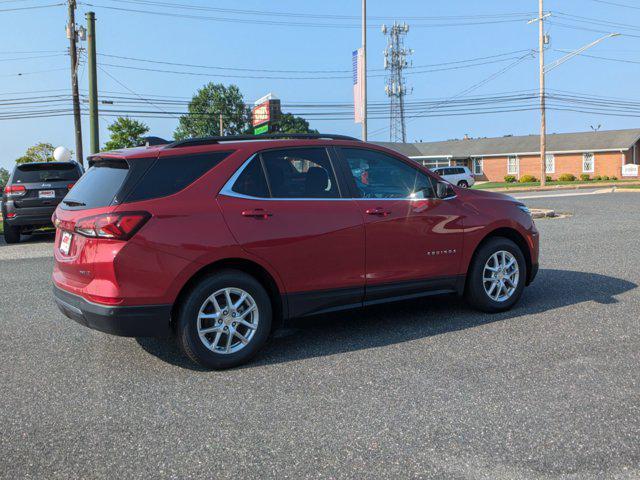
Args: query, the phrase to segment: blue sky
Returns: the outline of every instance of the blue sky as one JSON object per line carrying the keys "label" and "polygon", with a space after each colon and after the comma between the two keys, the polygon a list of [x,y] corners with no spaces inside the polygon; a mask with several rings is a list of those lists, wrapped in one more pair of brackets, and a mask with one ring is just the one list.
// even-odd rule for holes
{"label": "blue sky", "polygon": [[[177,10],[125,1],[95,0],[92,7],[80,4],[77,15],[81,24],[88,9],[97,12],[98,53],[200,65],[270,70],[350,70],[352,50],[360,45],[360,30],[349,26],[358,23],[357,19],[336,20]],[[57,0],[0,0],[0,100],[68,92],[70,82],[65,32],[66,6],[9,12],[2,9],[51,4]],[[188,97],[207,81],[238,84],[248,102],[272,91],[285,102],[352,102],[352,84],[348,73],[338,79],[305,80],[259,79],[268,74],[221,71],[225,75],[244,75],[251,78],[222,78],[213,70],[197,70],[208,75],[182,75],[103,66],[120,83],[99,71],[99,90],[128,94]],[[473,25],[450,25],[468,20],[437,21],[414,19],[405,44],[416,51],[412,58],[415,65],[430,65],[537,48],[537,27],[522,21]],[[639,65],[577,56],[548,75],[549,89],[629,99],[640,98],[637,92]],[[453,138],[537,133],[540,116],[534,111],[412,119],[408,124],[408,140],[437,140]],[[538,7],[535,0],[382,1],[368,0],[369,16],[401,21],[411,17],[468,16],[532,12]],[[41,140],[74,148],[72,116],[0,121],[1,166],[10,167],[27,147]],[[513,60],[467,68],[411,75],[406,78],[413,91],[406,101],[450,98],[511,64]],[[168,2],[222,8],[327,15],[360,15],[360,0],[292,1],[164,0]],[[595,0],[547,0],[545,10],[632,25],[640,25],[640,9],[628,8]],[[586,29],[620,31],[640,36],[640,31],[595,23],[569,22],[554,14],[553,21],[581,27],[576,29],[550,24],[551,46],[547,54],[548,62],[563,55],[556,50],[575,49],[603,35]],[[632,117],[552,111],[548,117],[549,132],[582,131],[600,123],[603,129],[638,127],[640,121]],[[528,58],[472,92],[471,96],[537,89],[537,58]],[[640,37],[624,36],[607,40],[588,52],[595,55],[634,61],[640,60]],[[385,39],[378,28],[370,28],[368,36],[369,68],[381,68]],[[322,131],[360,136],[360,127],[351,120],[311,121],[312,126]],[[155,135],[170,138],[178,120],[172,118],[144,120]],[[145,14],[108,9],[103,6],[209,16],[232,21]],[[386,101],[383,77],[369,79],[369,101]],[[387,120],[370,121],[371,140],[388,140]],[[194,68],[162,66],[102,57],[102,63],[194,71]],[[342,26],[297,26],[251,23],[247,20],[319,23]],[[107,140],[106,126],[113,118],[101,118],[101,143]],[[81,67],[81,88],[87,89],[87,74]],[[85,153],[88,149],[88,123],[84,118]],[[616,3],[634,6],[633,0],[611,0]],[[22,108],[2,105],[0,111]],[[370,19],[370,24],[381,24],[382,19]],[[60,90],[56,92],[28,93],[42,90]],[[57,54],[47,58],[26,58]],[[141,106],[154,111],[153,105]]]}

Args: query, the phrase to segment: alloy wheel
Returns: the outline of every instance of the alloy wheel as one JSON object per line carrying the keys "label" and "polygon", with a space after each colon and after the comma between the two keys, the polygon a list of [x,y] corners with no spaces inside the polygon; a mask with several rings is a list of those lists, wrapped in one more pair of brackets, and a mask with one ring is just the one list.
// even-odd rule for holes
{"label": "alloy wheel", "polygon": [[217,291],[207,298],[200,307],[197,320],[197,330],[199,338],[206,348],[218,354],[229,354],[238,352],[250,343],[256,332],[259,320],[259,310],[253,297],[247,292],[239,288],[225,288]]}
{"label": "alloy wheel", "polygon": [[483,284],[486,294],[493,300],[497,302],[503,302],[508,300],[514,293],[518,287],[519,279],[519,266],[517,260],[513,254],[505,250],[500,250],[491,255],[484,265],[483,272]]}

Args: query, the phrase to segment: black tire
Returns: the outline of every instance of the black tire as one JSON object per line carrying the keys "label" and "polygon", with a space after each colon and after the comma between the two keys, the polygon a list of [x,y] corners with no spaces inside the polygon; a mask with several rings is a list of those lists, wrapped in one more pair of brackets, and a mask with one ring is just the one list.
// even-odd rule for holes
{"label": "black tire", "polygon": [[462,180],[458,182],[457,186],[461,188],[468,188],[469,186],[467,181]]}
{"label": "black tire", "polygon": [[[176,335],[180,346],[184,353],[192,360],[205,368],[219,370],[239,366],[249,361],[262,347],[270,334],[272,321],[272,307],[270,299],[265,289],[255,278],[243,272],[229,269],[221,271],[204,278],[188,293],[179,306],[176,322]],[[219,290],[225,288],[236,288],[241,289],[248,293],[253,299],[257,308],[259,318],[255,332],[249,342],[239,351],[231,353],[217,353],[205,346],[198,333],[197,319],[201,307],[208,297]]]}
{"label": "black tire", "polygon": [[6,244],[12,244],[19,243],[21,235],[20,227],[7,225],[7,223],[3,221],[4,237]]}
{"label": "black tire", "polygon": [[[466,285],[465,296],[468,303],[474,308],[486,312],[492,313],[506,311],[512,308],[519,300],[523,292],[527,276],[526,263],[524,256],[520,248],[512,241],[506,238],[500,237],[495,237],[482,244],[476,253],[473,259],[468,272]],[[509,298],[503,301],[497,301],[491,298],[484,288],[483,275],[483,271],[486,263],[493,254],[500,251],[506,251],[511,253],[515,258],[517,262],[519,270],[519,278],[515,290]]]}

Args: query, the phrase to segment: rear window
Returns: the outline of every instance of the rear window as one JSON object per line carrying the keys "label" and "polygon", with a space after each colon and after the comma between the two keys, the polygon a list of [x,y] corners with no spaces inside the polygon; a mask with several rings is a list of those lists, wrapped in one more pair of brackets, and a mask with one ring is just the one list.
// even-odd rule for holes
{"label": "rear window", "polygon": [[46,164],[26,164],[17,166],[13,174],[12,183],[36,183],[48,181],[75,181],[80,177],[78,167],[72,163],[58,163],[53,162]]}
{"label": "rear window", "polygon": [[116,195],[122,187],[129,172],[129,168],[127,162],[123,160],[99,160],[83,175],[63,201],[63,206],[72,208],[76,207],[81,209],[88,208],[96,208],[110,205]]}

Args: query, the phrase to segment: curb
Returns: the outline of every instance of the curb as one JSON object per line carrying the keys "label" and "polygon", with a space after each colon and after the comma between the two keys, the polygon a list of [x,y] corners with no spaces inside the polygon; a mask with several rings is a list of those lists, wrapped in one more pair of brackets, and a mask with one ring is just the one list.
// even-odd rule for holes
{"label": "curb", "polygon": [[556,214],[554,210],[550,209],[530,209],[532,218],[536,219],[543,218],[552,218],[556,216]]}
{"label": "curb", "polygon": [[594,188],[609,188],[614,187],[621,189],[627,186],[640,186],[640,182],[632,181],[627,182],[607,183],[600,183],[596,182],[590,183],[583,183],[576,185],[561,185],[545,187],[524,187],[520,188],[516,186],[509,188],[500,187],[496,188],[476,189],[479,190],[499,192],[521,193],[528,192],[549,191],[564,190],[589,189]]}

